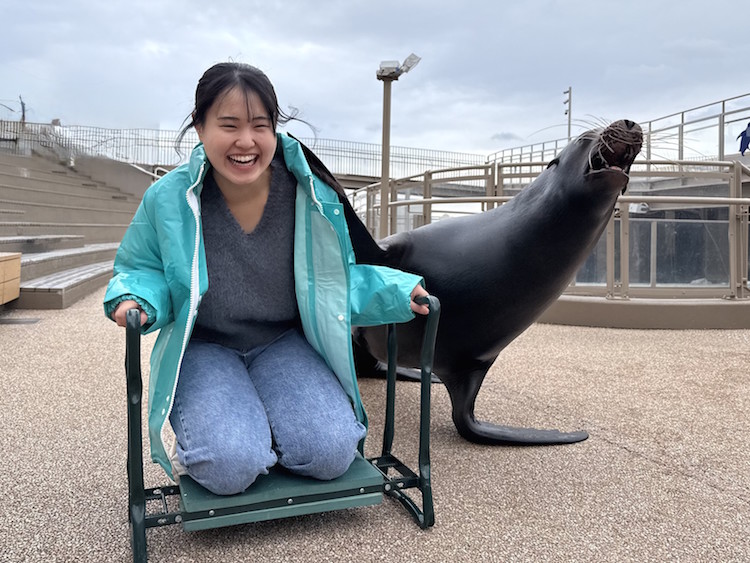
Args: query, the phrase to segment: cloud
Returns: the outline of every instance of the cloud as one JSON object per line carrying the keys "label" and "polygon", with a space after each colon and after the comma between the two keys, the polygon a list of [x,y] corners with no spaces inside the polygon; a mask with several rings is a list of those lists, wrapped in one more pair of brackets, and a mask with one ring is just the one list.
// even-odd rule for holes
{"label": "cloud", "polygon": [[524,139],[515,133],[507,132],[494,133],[490,138],[493,141],[504,144],[511,141],[515,142],[519,142]]}
{"label": "cloud", "polygon": [[[30,119],[44,121],[60,116],[64,123],[111,127],[178,127],[192,108],[195,85],[206,67],[229,59],[255,64],[272,78],[282,107],[294,106],[326,138],[368,142],[381,142],[383,85],[374,76],[380,60],[403,59],[412,51],[423,58],[419,65],[392,86],[392,143],[401,145],[449,150],[490,152],[502,144],[534,142],[563,137],[567,134],[562,91],[572,85],[574,127],[592,121],[625,117],[641,121],[746,92],[747,88],[737,71],[736,54],[750,51],[750,40],[735,2],[716,0],[709,11],[697,0],[654,2],[640,0],[624,3],[611,0],[532,0],[521,3],[431,0],[398,1],[332,0],[314,3],[303,0],[227,0],[220,5],[190,0],[139,0],[96,3],[82,0],[9,0],[3,8],[4,32],[0,37],[0,100],[15,100],[21,93],[30,110]],[[312,135],[304,125],[292,124],[297,134]]]}

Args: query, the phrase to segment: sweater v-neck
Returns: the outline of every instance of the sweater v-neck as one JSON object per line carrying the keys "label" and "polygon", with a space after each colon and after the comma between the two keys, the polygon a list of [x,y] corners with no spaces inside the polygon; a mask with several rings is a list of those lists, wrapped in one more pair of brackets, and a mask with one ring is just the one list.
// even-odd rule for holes
{"label": "sweater v-neck", "polygon": [[[232,212],[224,195],[213,176],[210,172],[206,178],[207,185],[203,189],[207,187],[211,190],[216,190],[220,200],[221,212],[227,222],[233,226],[232,228],[238,231],[245,236],[249,237],[255,234],[263,227],[269,206],[272,202],[272,198],[275,199],[275,191],[272,183],[269,188],[269,192],[263,207],[263,210],[259,219],[252,230],[248,231],[244,229],[237,218]],[[271,183],[273,179],[273,167],[271,170]]]}

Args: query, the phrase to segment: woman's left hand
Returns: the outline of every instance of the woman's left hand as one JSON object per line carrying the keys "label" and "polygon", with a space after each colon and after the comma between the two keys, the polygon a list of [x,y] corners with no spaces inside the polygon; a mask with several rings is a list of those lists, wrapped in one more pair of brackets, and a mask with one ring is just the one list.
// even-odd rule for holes
{"label": "woman's left hand", "polygon": [[411,299],[410,306],[412,311],[418,314],[427,315],[429,312],[429,307],[426,305],[420,305],[415,302],[415,298],[423,296],[428,296],[429,294],[419,283],[414,289],[411,294]]}

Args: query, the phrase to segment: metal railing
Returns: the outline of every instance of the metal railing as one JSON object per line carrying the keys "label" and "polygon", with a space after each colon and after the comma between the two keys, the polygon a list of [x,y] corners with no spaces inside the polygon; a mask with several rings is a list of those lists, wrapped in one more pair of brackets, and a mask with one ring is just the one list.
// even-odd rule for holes
{"label": "metal railing", "polygon": [[[742,198],[742,183],[750,184],[750,168],[739,162],[648,161],[635,163],[630,171],[631,181],[628,195],[620,197],[615,211],[601,239],[567,291],[572,294],[597,295],[610,298],[647,297],[710,297],[741,298],[750,297],[749,275],[748,214],[750,198]],[[390,233],[405,231],[443,218],[460,214],[481,212],[508,201],[533,181],[546,165],[542,162],[491,164],[434,171],[390,181],[391,208]],[[380,187],[377,183],[354,192],[351,198],[355,208],[375,237],[379,239],[379,203]]]}
{"label": "metal railing", "polygon": [[[179,131],[147,129],[112,129],[78,126],[65,126],[7,121],[0,121],[0,148],[21,154],[27,154],[40,147],[53,152],[60,160],[69,161],[82,155],[103,157],[144,167],[173,167],[185,161],[199,140],[194,130],[189,130],[179,144],[175,144]],[[315,138],[301,138],[335,174],[371,177],[380,177],[381,146],[377,144]],[[415,148],[391,147],[391,166],[393,173],[399,176],[420,173],[427,169],[480,164],[486,160],[484,156],[475,154]]]}
{"label": "metal railing", "polygon": [[[741,185],[750,178],[746,165],[721,161],[726,149],[750,117],[750,93],[652,120],[643,124],[646,135],[643,152],[648,158],[632,167],[630,195],[621,198],[618,212],[569,291],[620,297],[638,294],[678,294],[744,297],[748,295],[748,199],[742,199]],[[392,170],[401,178],[389,181],[393,212],[389,224],[390,233],[412,228],[453,215],[485,211],[506,201],[526,186],[567,143],[567,138],[493,153],[487,158],[472,154],[392,146]],[[154,175],[186,159],[198,138],[191,130],[176,149],[177,132],[148,129],[111,129],[26,123],[0,120],[0,149],[23,154],[40,149],[49,151],[61,160],[73,162],[79,155],[100,156],[141,166],[145,174]],[[336,175],[379,176],[381,145],[324,139],[302,138]],[[679,258],[667,240],[680,237],[703,237],[714,253],[704,252],[705,275],[700,275],[679,264],[667,262]],[[376,237],[379,215],[379,182],[354,193],[351,199]],[[664,200],[653,192],[665,187],[689,189],[695,181],[712,181],[710,202],[683,194]],[[700,210],[699,217],[653,216],[648,212],[659,209]],[[719,161],[706,160],[710,150],[697,151],[697,145],[715,147]],[[725,211],[708,216],[707,210],[719,207]],[[667,160],[654,160],[658,154]]]}
{"label": "metal railing", "polygon": [[[750,121],[750,93],[737,96],[702,105],[672,114],[640,123],[645,133],[644,144],[642,152],[646,159],[679,160],[724,160],[726,155],[737,151],[727,150],[728,147],[738,146],[737,135],[742,132]],[[552,160],[567,144],[569,140],[564,138],[500,150],[487,156],[487,163],[516,163]]]}
{"label": "metal railing", "polygon": [[[188,131],[179,146],[175,146],[178,131],[151,129],[115,129],[81,126],[65,126],[0,120],[0,148],[26,154],[34,147],[45,147],[63,160],[75,159],[79,155],[99,156],[148,167],[172,167],[185,161],[198,139],[194,130]],[[641,123],[645,133],[643,153],[647,160],[723,160],[750,118],[750,93],[702,105]],[[431,170],[484,164],[546,162],[554,158],[569,142],[565,138],[501,150],[486,156],[476,154],[391,146],[391,175],[401,178]],[[301,138],[303,142],[313,149],[334,174],[380,178],[381,148],[379,144],[316,138]]]}

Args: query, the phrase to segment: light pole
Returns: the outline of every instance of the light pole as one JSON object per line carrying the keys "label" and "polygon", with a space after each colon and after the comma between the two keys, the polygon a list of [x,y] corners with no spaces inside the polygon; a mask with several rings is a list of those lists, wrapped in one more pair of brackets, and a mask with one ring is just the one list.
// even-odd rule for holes
{"label": "light pole", "polygon": [[563,92],[563,94],[567,94],[567,99],[562,103],[568,106],[565,112],[566,117],[567,115],[568,137],[568,143],[571,139],[571,133],[572,111],[572,86]]}
{"label": "light pole", "polygon": [[391,83],[410,70],[421,60],[418,56],[412,53],[400,65],[398,61],[382,61],[376,75],[377,79],[383,81],[384,88],[383,99],[383,115],[382,138],[380,217],[379,239],[389,234],[390,173],[390,126],[391,104]]}

